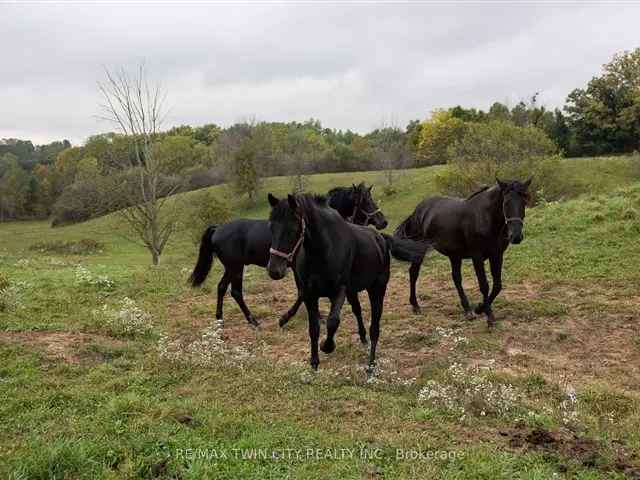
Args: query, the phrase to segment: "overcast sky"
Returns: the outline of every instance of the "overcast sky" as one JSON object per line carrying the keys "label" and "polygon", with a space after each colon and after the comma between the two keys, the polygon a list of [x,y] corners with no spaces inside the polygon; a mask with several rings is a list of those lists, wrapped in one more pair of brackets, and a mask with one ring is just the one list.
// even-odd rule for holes
{"label": "overcast sky", "polygon": [[640,4],[586,6],[554,5],[461,4],[450,6],[439,4],[287,4],[273,5],[92,4],[28,5],[0,4],[0,137],[28,138],[40,143],[66,138],[79,145],[91,134],[109,130],[110,126],[96,119],[101,99],[95,82],[103,77],[102,67],[134,67],[143,59],[153,77],[165,84],[171,109],[165,125],[217,123],[223,125],[248,119],[286,121],[318,118],[326,127],[367,131],[384,124],[403,126],[411,119],[425,118],[433,108],[461,105],[486,108],[495,100],[513,104],[537,91],[547,106],[561,106],[570,90],[586,83],[615,52],[640,47]]}

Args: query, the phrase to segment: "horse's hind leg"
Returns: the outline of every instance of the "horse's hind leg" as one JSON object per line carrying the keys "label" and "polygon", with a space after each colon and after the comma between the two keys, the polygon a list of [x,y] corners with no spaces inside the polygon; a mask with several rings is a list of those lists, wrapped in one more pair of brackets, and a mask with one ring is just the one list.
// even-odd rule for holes
{"label": "horse's hind leg", "polygon": [[412,305],[414,313],[419,314],[421,313],[421,310],[417,300],[416,289],[416,285],[420,272],[420,270],[424,256],[420,262],[412,263],[409,270],[410,278],[410,304]]}
{"label": "horse's hind leg", "polygon": [[242,289],[243,271],[243,266],[239,269],[234,269],[231,275],[231,294],[234,299],[242,311],[246,319],[251,325],[255,326],[259,326],[259,324],[248,308],[244,301]]}
{"label": "horse's hind leg", "polygon": [[327,318],[327,336],[324,342],[321,343],[320,349],[325,353],[329,354],[335,350],[335,344],[334,337],[340,323],[340,313],[345,300],[345,287],[341,287],[338,293],[331,300],[331,306],[329,314]]}
{"label": "horse's hind leg", "polygon": [[217,296],[216,315],[217,323],[219,327],[224,327],[223,312],[223,305],[224,297],[228,288],[231,278],[228,272],[225,267],[225,271],[218,284],[217,291]]}
{"label": "horse's hind leg", "polygon": [[368,368],[370,373],[372,373],[375,366],[376,350],[380,332],[380,324],[383,308],[384,298],[386,291],[386,280],[383,284],[367,290],[371,306],[371,322],[369,330],[370,339],[369,362]]}
{"label": "horse's hind leg", "polygon": [[462,283],[462,277],[461,270],[462,260],[459,258],[455,258],[451,257],[450,260],[452,272],[452,277],[459,296],[462,307],[465,313],[465,316],[469,319],[473,318],[473,313],[469,304],[468,299],[464,291]]}
{"label": "horse's hind leg", "polygon": [[298,291],[298,295],[296,301],[288,311],[280,318],[279,323],[279,327],[284,327],[292,317],[294,317],[303,301],[303,297],[300,291]]}
{"label": "horse's hind leg", "polygon": [[296,274],[295,273],[295,269],[293,269],[296,281],[297,291],[297,297],[295,302],[291,308],[280,318],[279,322],[279,326],[282,327],[287,324],[290,319],[294,317],[303,301],[303,293],[299,282]]}
{"label": "horse's hind leg", "polygon": [[357,292],[351,292],[347,294],[347,299],[351,306],[353,314],[356,318],[358,326],[358,331],[361,343],[365,345],[367,344],[367,335],[363,320],[362,315],[361,305],[359,301]]}

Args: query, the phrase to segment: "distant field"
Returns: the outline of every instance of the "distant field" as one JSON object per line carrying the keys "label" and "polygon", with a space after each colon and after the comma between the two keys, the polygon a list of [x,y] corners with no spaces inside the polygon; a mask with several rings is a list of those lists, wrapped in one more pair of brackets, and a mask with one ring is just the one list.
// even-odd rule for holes
{"label": "distant field", "polygon": [[[349,306],[345,306],[335,354],[321,357],[320,371],[313,375],[307,365],[308,345],[304,308],[285,330],[278,329],[277,317],[292,304],[295,294],[291,276],[276,284],[259,268],[249,268],[245,280],[246,301],[263,322],[259,331],[249,328],[231,297],[226,296],[224,333],[207,330],[213,324],[214,292],[220,269],[218,262],[203,289],[193,291],[184,285],[198,250],[183,233],[177,236],[157,268],[151,267],[147,251],[124,239],[114,216],[52,230],[45,221],[0,224],[0,274],[10,280],[0,312],[0,478],[229,478],[430,478],[459,479],[636,478],[640,471],[640,186],[625,158],[565,159],[562,169],[586,194],[570,200],[538,206],[527,211],[525,241],[506,252],[505,290],[495,305],[499,328],[489,333],[483,320],[463,321],[445,259],[434,253],[424,264],[418,288],[425,315],[413,315],[408,305],[408,266],[395,262],[382,324],[379,372],[370,380],[363,371],[367,352],[359,344]],[[401,171],[394,196],[383,197],[381,172],[315,175],[310,178],[313,191],[325,192],[332,186],[364,181],[375,184],[375,194],[393,229],[423,197],[435,194],[434,176],[442,167]],[[30,249],[36,243],[88,239],[104,243],[97,253],[67,254]],[[267,214],[266,192],[284,195],[289,188],[288,178],[265,179],[263,200],[249,208],[241,201],[235,208],[236,214],[263,219]],[[470,297],[479,299],[469,264],[463,272]],[[217,186],[221,198],[231,196],[224,186]],[[190,202],[192,192],[175,201]]]}

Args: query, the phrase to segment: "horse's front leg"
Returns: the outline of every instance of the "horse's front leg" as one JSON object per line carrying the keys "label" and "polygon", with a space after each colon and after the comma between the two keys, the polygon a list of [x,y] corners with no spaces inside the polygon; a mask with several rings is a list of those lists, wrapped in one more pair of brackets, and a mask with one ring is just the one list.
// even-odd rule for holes
{"label": "horse's front leg", "polygon": [[476,312],[484,310],[487,317],[488,326],[491,328],[495,325],[495,319],[491,310],[489,302],[489,287],[484,266],[484,260],[480,257],[473,257],[473,263],[479,286],[483,298],[482,309],[479,308],[480,306],[476,308]]}
{"label": "horse's front leg", "polygon": [[304,301],[308,314],[308,330],[309,334],[311,355],[310,360],[311,367],[315,370],[317,370],[319,365],[318,342],[320,329],[319,320],[319,316],[318,297],[316,296],[305,295]]}
{"label": "horse's front leg", "polygon": [[503,254],[497,255],[489,258],[491,273],[493,281],[492,289],[488,299],[476,307],[476,313],[480,314],[486,311],[487,306],[491,312],[492,303],[501,291],[502,287],[501,275],[503,263]]}
{"label": "horse's front leg", "polygon": [[231,274],[231,294],[243,313],[248,323],[253,326],[258,327],[259,324],[245,303],[243,296],[243,265],[239,268],[234,270]]}
{"label": "horse's front leg", "polygon": [[340,324],[340,313],[345,300],[346,292],[346,287],[339,287],[337,294],[331,299],[331,307],[329,315],[327,319],[327,337],[320,347],[323,352],[329,354],[335,350],[335,345],[334,336]]}

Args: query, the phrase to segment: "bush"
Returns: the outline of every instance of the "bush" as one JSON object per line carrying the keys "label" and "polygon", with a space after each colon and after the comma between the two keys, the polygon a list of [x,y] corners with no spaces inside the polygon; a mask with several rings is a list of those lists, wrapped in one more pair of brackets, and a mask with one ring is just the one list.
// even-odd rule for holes
{"label": "bush", "polygon": [[631,157],[632,173],[633,177],[637,179],[640,179],[640,153],[636,150]]}
{"label": "bush", "polygon": [[467,196],[482,186],[495,183],[496,176],[506,179],[524,180],[533,176],[533,187],[530,193],[534,202],[542,199],[554,200],[560,197],[567,186],[566,182],[560,174],[560,157],[555,154],[556,148],[552,141],[539,129],[532,127],[520,127],[508,122],[493,121],[485,123],[470,123],[463,137],[451,145],[448,150],[450,168],[436,176],[436,185],[445,194],[462,197]]}
{"label": "bush", "polygon": [[104,249],[104,244],[98,241],[91,239],[82,239],[77,241],[55,241],[41,242],[33,244],[28,249],[42,253],[66,254],[79,255],[93,254],[100,252]]}
{"label": "bush", "polygon": [[188,197],[192,206],[189,210],[184,221],[185,228],[189,233],[192,240],[195,244],[199,244],[203,233],[206,228],[211,225],[224,223],[230,220],[232,216],[230,210],[210,191],[198,192]]}

